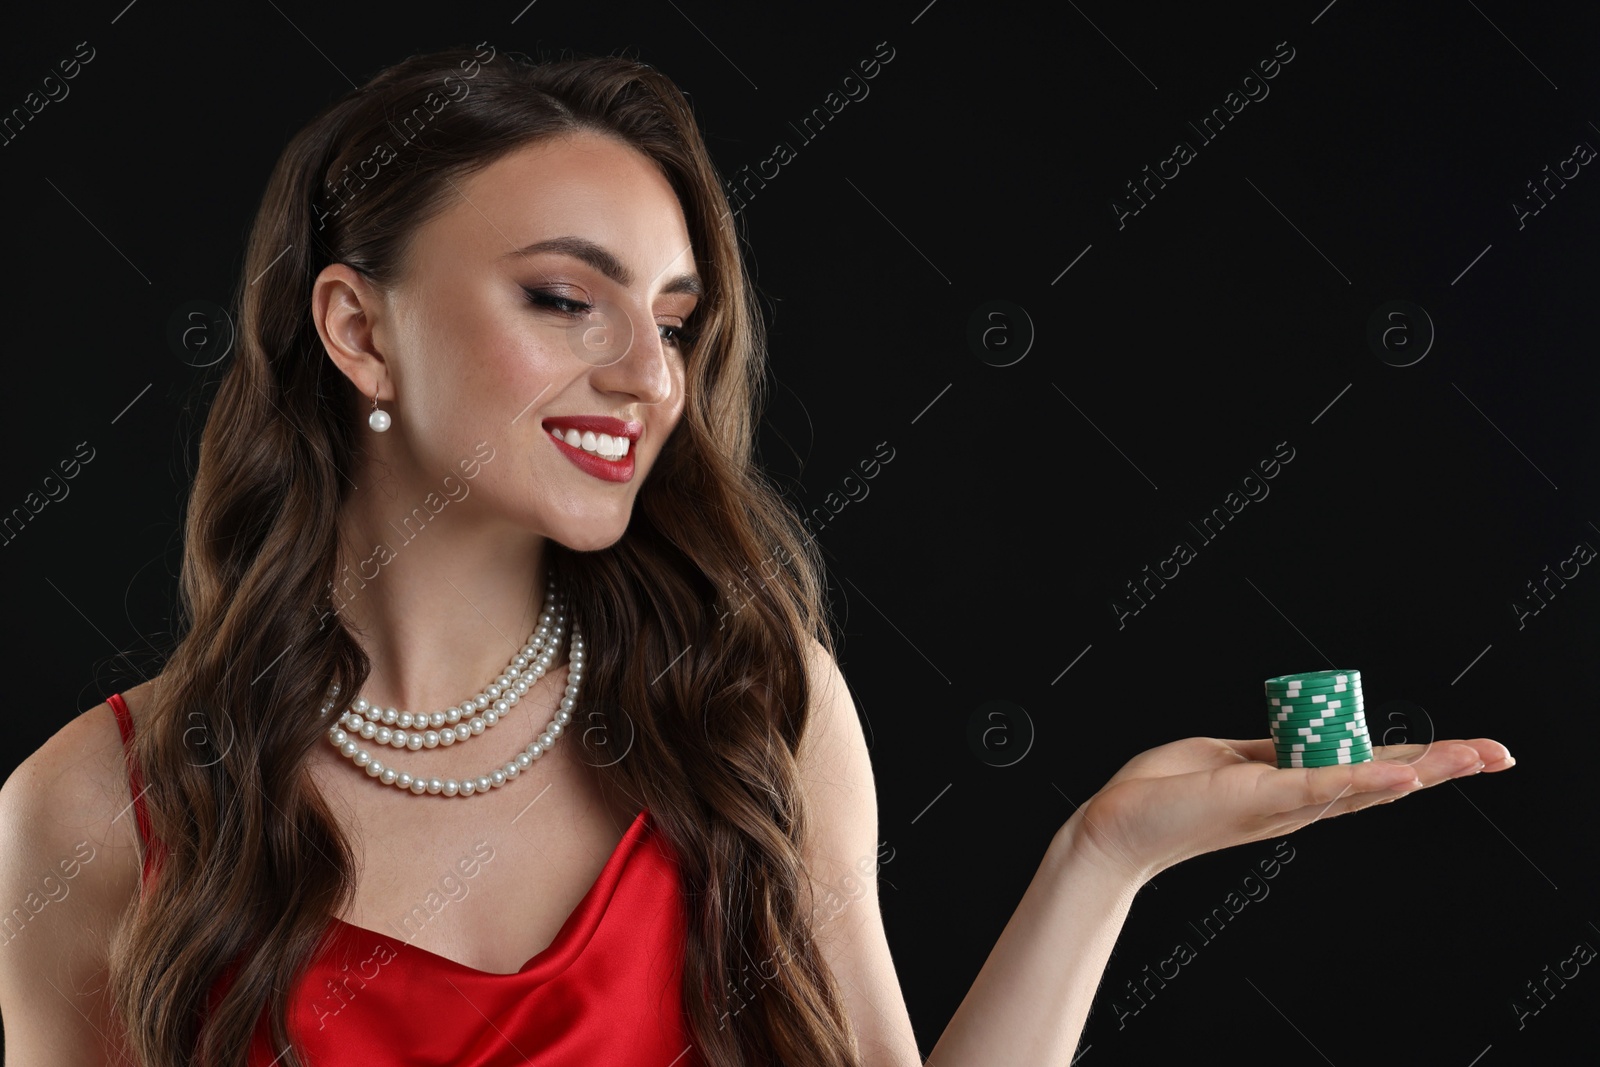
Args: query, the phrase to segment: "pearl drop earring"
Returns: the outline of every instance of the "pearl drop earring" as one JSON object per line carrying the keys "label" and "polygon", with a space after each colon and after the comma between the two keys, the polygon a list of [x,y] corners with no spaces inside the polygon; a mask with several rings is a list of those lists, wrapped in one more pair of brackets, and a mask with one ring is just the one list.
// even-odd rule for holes
{"label": "pearl drop earring", "polygon": [[375,389],[373,410],[369,416],[369,426],[376,432],[385,432],[390,428],[392,420],[390,415],[378,408],[377,393]]}

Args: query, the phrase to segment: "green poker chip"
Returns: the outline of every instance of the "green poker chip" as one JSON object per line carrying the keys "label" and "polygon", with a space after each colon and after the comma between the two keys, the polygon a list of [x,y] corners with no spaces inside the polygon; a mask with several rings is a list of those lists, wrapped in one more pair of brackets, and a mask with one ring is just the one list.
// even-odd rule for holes
{"label": "green poker chip", "polygon": [[1355,723],[1366,723],[1364,711],[1342,712],[1337,710],[1323,714],[1280,718],[1276,715],[1269,717],[1269,725],[1275,729],[1292,730],[1313,726],[1313,724],[1330,725],[1345,725]]}
{"label": "green poker chip", "polygon": [[1343,732],[1335,731],[1302,735],[1282,735],[1273,738],[1274,749],[1281,751],[1296,748],[1310,748],[1346,746],[1371,743],[1371,735],[1365,730]]}
{"label": "green poker chip", "polygon": [[1311,685],[1273,687],[1269,686],[1264,687],[1264,692],[1270,696],[1300,693],[1316,693],[1355,689],[1360,687],[1361,682],[1358,678],[1344,682],[1329,682]]}
{"label": "green poker chip", "polygon": [[1313,728],[1300,732],[1273,732],[1271,736],[1275,746],[1284,746],[1294,744],[1317,744],[1370,739],[1370,730],[1364,723],[1344,726]]}
{"label": "green poker chip", "polygon": [[1308,736],[1327,735],[1338,738],[1369,734],[1369,726],[1364,722],[1350,722],[1311,727],[1305,726],[1290,728],[1282,728],[1274,726],[1269,735],[1279,742],[1302,739]]}
{"label": "green poker chip", "polygon": [[1373,761],[1373,755],[1369,752],[1348,755],[1334,754],[1324,756],[1316,754],[1297,754],[1290,756],[1280,756],[1278,766],[1283,769],[1347,765]]}
{"label": "green poker chip", "polygon": [[1276,765],[1280,767],[1296,767],[1364,763],[1374,759],[1372,752],[1358,752],[1346,751],[1335,753],[1300,753],[1279,755],[1276,760]]}
{"label": "green poker chip", "polygon": [[1285,743],[1275,743],[1274,751],[1280,755],[1298,752],[1308,752],[1312,753],[1345,750],[1371,749],[1370,738],[1364,737],[1354,737],[1331,741]]}
{"label": "green poker chip", "polygon": [[1343,743],[1348,742],[1352,745],[1359,743],[1370,745],[1371,739],[1368,733],[1364,731],[1357,733],[1338,733],[1316,734],[1273,738],[1273,744],[1276,751],[1341,747]]}
{"label": "green poker chip", "polygon": [[1358,689],[1345,692],[1291,696],[1271,696],[1267,698],[1267,706],[1296,708],[1320,705],[1335,702],[1347,703],[1364,701],[1364,693]]}
{"label": "green poker chip", "polygon": [[1348,689],[1342,693],[1312,693],[1299,696],[1267,696],[1267,707],[1312,707],[1319,704],[1333,704],[1334,700],[1346,704],[1363,701],[1361,689]]}
{"label": "green poker chip", "polygon": [[1332,699],[1346,699],[1363,696],[1363,691],[1360,684],[1333,689],[1312,689],[1270,692],[1265,694],[1269,703],[1274,705],[1285,702],[1299,703],[1320,702]]}
{"label": "green poker chip", "polygon": [[1314,751],[1335,750],[1342,748],[1371,747],[1371,738],[1366,736],[1353,736],[1342,738],[1305,738],[1294,741],[1275,741],[1273,747],[1275,752],[1284,753],[1299,751]]}
{"label": "green poker chip", "polygon": [[1333,714],[1282,719],[1274,717],[1269,719],[1269,728],[1275,733],[1292,733],[1303,728],[1315,729],[1319,726],[1333,727],[1337,726],[1366,725],[1364,713],[1358,711],[1350,714]]}
{"label": "green poker chip", "polygon": [[1286,675],[1267,679],[1264,684],[1268,693],[1297,688],[1311,688],[1354,683],[1359,683],[1361,673],[1356,670],[1330,670]]}
{"label": "green poker chip", "polygon": [[1365,734],[1368,730],[1365,721],[1349,721],[1349,723],[1325,723],[1319,726],[1292,726],[1287,723],[1273,723],[1272,728],[1272,735],[1281,741],[1287,737],[1308,737],[1317,734],[1330,734],[1335,737],[1344,737]]}
{"label": "green poker chip", "polygon": [[1295,753],[1284,753],[1277,756],[1276,761],[1278,766],[1301,766],[1367,762],[1373,760],[1373,752],[1361,750],[1342,750],[1333,752]]}
{"label": "green poker chip", "polygon": [[1264,695],[1270,698],[1300,699],[1314,696],[1329,695],[1336,695],[1342,692],[1360,692],[1362,688],[1361,682],[1357,682],[1338,686],[1325,686],[1272,690],[1265,690]]}
{"label": "green poker chip", "polygon": [[1354,766],[1358,763],[1370,763],[1374,759],[1369,754],[1362,757],[1350,757],[1332,758],[1313,757],[1304,759],[1286,757],[1278,761],[1278,768],[1285,770],[1307,768],[1307,766]]}
{"label": "green poker chip", "polygon": [[1326,701],[1321,704],[1268,704],[1267,709],[1273,715],[1285,718],[1314,718],[1318,715],[1348,715],[1353,712],[1366,712],[1366,702],[1360,697],[1355,697],[1354,701]]}
{"label": "green poker chip", "polygon": [[1276,744],[1303,743],[1309,738],[1321,737],[1331,740],[1339,740],[1369,736],[1371,730],[1364,722],[1351,724],[1338,724],[1320,727],[1306,727],[1293,730],[1273,730],[1270,735]]}
{"label": "green poker chip", "polygon": [[1327,707],[1319,712],[1286,712],[1282,709],[1273,709],[1266,721],[1282,726],[1302,726],[1319,721],[1326,723],[1348,723],[1359,718],[1366,718],[1366,710],[1361,707]]}

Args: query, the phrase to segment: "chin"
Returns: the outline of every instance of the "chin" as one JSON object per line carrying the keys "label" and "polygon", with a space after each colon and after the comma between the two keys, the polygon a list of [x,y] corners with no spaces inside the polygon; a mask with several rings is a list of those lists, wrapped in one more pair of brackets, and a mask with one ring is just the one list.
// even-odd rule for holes
{"label": "chin", "polygon": [[568,549],[575,552],[592,552],[607,549],[619,542],[626,531],[626,523],[614,528],[608,525],[591,525],[586,528],[562,531],[559,536],[553,534],[552,538]]}

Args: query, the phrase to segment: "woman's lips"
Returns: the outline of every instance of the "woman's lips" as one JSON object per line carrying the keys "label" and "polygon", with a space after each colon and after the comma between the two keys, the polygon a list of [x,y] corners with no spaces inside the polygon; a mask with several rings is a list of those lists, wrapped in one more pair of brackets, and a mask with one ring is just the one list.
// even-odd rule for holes
{"label": "woman's lips", "polygon": [[551,416],[543,421],[542,426],[547,431],[558,429],[562,430],[575,429],[581,432],[607,433],[614,437],[629,437],[631,445],[637,445],[644,432],[644,424],[638,420],[626,421],[609,416],[591,415]]}
{"label": "woman's lips", "polygon": [[573,464],[586,473],[603,480],[622,483],[630,481],[633,476],[636,451],[632,449],[620,460],[607,460],[569,444],[547,431],[546,436]]}

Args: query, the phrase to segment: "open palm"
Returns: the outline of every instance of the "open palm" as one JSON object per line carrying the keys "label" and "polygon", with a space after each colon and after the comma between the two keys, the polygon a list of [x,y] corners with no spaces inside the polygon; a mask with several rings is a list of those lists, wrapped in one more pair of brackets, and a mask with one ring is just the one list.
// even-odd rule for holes
{"label": "open palm", "polygon": [[1454,777],[1507,769],[1515,763],[1504,745],[1489,739],[1440,741],[1427,745],[1377,746],[1370,762],[1314,768],[1279,769],[1271,739],[1239,740],[1193,737],[1149,749],[1130,760],[1080,810],[1086,840],[1104,862],[1142,880],[1195,855],[1291,832],[1314,821],[1387,802]]}

